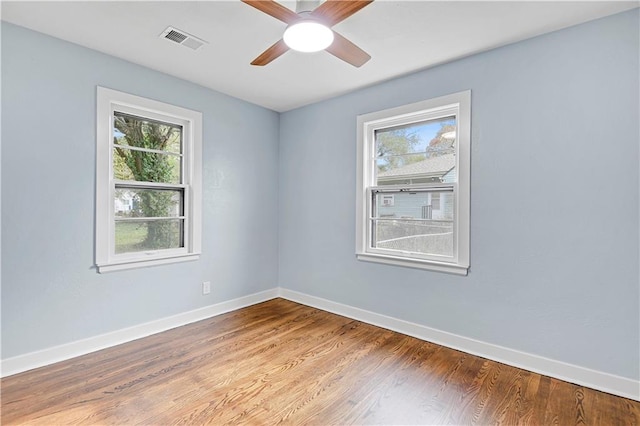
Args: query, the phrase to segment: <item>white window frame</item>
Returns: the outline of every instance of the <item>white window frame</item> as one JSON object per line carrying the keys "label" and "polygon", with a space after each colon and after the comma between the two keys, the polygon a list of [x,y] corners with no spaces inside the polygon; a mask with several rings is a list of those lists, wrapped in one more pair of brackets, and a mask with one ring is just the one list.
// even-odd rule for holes
{"label": "white window frame", "polygon": [[[96,157],[96,243],[95,252],[97,269],[99,273],[179,262],[197,260],[201,252],[202,194],[201,184],[202,176],[202,114],[196,111],[98,86],[97,90]],[[126,183],[113,178],[113,158],[114,140],[113,129],[114,115],[115,111],[182,126],[182,178],[180,184],[170,185],[147,183],[141,183],[148,188],[172,186],[184,190],[184,247],[174,249],[154,250],[119,254],[115,254],[115,222],[114,201],[116,184]]]}
{"label": "white window frame", "polygon": [[[356,200],[356,256],[359,260],[463,275],[467,275],[469,267],[470,225],[470,172],[471,90],[452,94],[398,107],[357,116],[357,177]],[[453,257],[432,256],[371,247],[371,239],[372,191],[385,192],[395,192],[408,188],[424,190],[454,189]],[[456,117],[456,160],[457,182],[452,184],[436,183],[432,184],[375,186],[376,168],[375,131],[453,115]]]}

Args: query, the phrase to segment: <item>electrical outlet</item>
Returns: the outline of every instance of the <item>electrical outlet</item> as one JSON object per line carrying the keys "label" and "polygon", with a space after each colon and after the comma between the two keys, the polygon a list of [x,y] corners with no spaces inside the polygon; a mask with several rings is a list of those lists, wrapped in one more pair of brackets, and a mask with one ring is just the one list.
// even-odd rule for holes
{"label": "electrical outlet", "polygon": [[202,291],[203,295],[210,294],[211,290],[211,283],[208,281],[206,281],[202,283]]}

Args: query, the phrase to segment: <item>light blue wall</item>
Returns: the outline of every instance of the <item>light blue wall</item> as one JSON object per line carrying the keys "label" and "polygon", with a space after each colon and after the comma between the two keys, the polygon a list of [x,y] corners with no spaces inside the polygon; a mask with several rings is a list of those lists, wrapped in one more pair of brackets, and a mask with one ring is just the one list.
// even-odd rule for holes
{"label": "light blue wall", "polygon": [[[371,87],[280,115],[280,286],[502,346],[638,380],[640,376],[639,283],[639,9],[501,48]],[[356,115],[472,89],[472,153],[471,270],[467,277],[361,262],[355,260]]]}
{"label": "light blue wall", "polygon": [[[2,359],[112,331],[272,288],[277,285],[278,179],[278,114],[181,80],[136,65],[3,22],[2,31]],[[100,275],[93,268],[94,252],[95,123],[96,84],[200,111],[204,119],[203,174],[203,237],[202,256],[199,261]],[[212,295],[201,296],[201,283],[210,279],[213,288]]]}
{"label": "light blue wall", "polygon": [[[639,379],[639,128],[639,13],[635,10],[444,65],[281,115],[127,62],[2,22],[2,359],[104,333],[270,288],[278,285],[461,335],[630,378]],[[468,278],[355,261],[355,159],[356,115],[465,90],[472,89],[472,187],[471,270]],[[101,275],[94,271],[95,88],[97,84],[201,111],[204,115],[204,176],[203,255],[201,261]],[[214,293],[202,297],[199,283],[211,279]]]}

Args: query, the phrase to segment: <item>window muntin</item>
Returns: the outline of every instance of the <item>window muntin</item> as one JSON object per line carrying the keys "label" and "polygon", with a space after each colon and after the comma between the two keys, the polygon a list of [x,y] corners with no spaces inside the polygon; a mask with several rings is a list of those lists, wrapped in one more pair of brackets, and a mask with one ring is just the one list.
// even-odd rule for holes
{"label": "window muntin", "polygon": [[100,272],[179,261],[197,259],[200,249],[201,166],[200,160],[202,130],[201,113],[103,88],[98,88],[98,150],[96,220],[96,263]]}
{"label": "window muntin", "polygon": [[470,92],[460,93],[389,110],[363,115],[358,118],[359,144],[358,148],[359,168],[358,178],[357,255],[359,259],[464,274],[468,267],[470,100]]}

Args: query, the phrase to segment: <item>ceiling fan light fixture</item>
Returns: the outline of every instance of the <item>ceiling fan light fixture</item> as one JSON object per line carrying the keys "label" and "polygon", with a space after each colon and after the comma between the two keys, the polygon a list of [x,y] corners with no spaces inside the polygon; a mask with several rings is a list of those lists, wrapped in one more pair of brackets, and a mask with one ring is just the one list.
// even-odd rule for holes
{"label": "ceiling fan light fixture", "polygon": [[283,35],[283,39],[287,46],[294,50],[302,52],[317,52],[325,49],[332,44],[334,37],[333,31],[325,25],[314,20],[303,20],[288,26]]}

